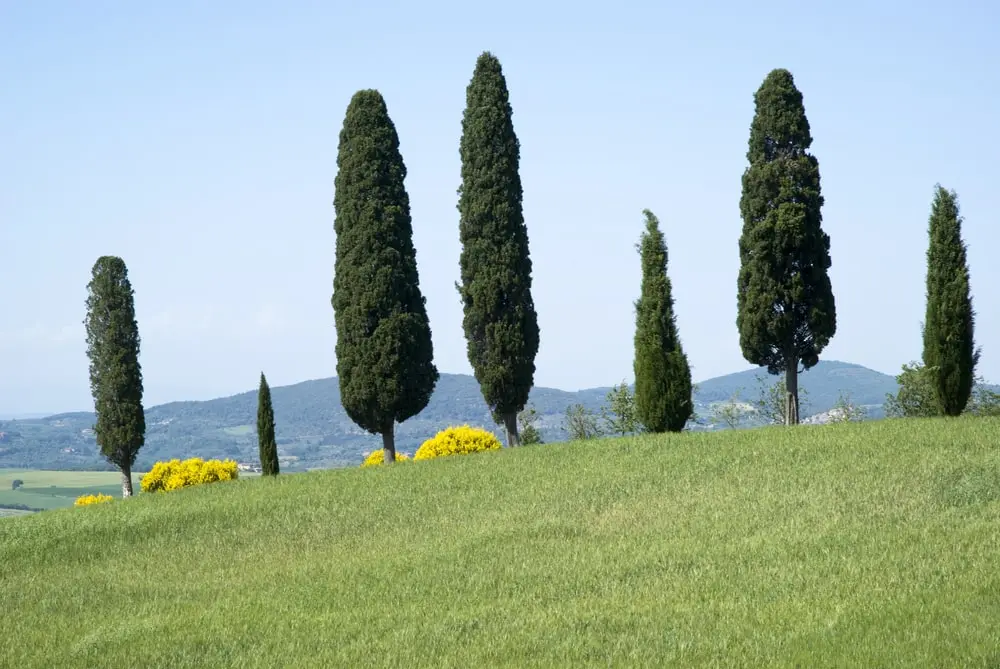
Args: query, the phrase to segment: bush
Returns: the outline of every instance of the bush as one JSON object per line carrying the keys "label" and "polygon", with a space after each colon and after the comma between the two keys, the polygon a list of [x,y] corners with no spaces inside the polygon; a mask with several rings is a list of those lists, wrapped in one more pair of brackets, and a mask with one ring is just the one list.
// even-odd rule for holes
{"label": "bush", "polygon": [[441,431],[423,443],[414,455],[414,460],[425,460],[439,457],[455,455],[463,455],[490,450],[497,450],[502,448],[500,441],[494,434],[484,429],[466,426],[450,427]]}
{"label": "bush", "polygon": [[[384,449],[379,449],[369,454],[362,463],[361,467],[380,465],[384,463]],[[411,460],[406,454],[397,452],[396,455],[396,462]]]}
{"label": "bush", "polygon": [[601,437],[603,431],[596,416],[589,409],[578,403],[567,408],[565,413],[564,428],[568,434],[571,441],[584,440]]}
{"label": "bush", "polygon": [[238,476],[238,467],[236,461],[228,459],[224,461],[216,460],[205,461],[200,458],[192,458],[182,462],[178,459],[174,459],[167,462],[157,462],[141,480],[141,492],[158,492],[169,491],[191,486],[219,481],[236,480]]}
{"label": "bush", "polygon": [[532,406],[528,406],[518,414],[517,418],[519,427],[519,434],[522,445],[532,445],[544,443],[541,433],[537,426],[538,416],[536,409]]}
{"label": "bush", "polygon": [[84,495],[77,498],[74,503],[75,506],[83,506],[100,503],[109,502],[115,499],[110,495],[100,494],[92,495]]}

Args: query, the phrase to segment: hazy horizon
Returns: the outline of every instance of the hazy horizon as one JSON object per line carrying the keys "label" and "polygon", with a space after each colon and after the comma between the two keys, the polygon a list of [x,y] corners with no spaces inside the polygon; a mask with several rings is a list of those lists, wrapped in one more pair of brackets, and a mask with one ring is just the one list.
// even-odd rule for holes
{"label": "hazy horizon", "polygon": [[788,68],[803,94],[822,180],[824,229],[830,234],[838,329],[820,360],[845,360],[895,377],[903,364],[920,358],[928,218],[936,182],[958,193],[968,248],[982,376],[1000,382],[1000,267],[993,261],[1000,197],[987,158],[1000,154],[1000,83],[989,64],[1000,62],[1000,7],[971,1],[942,6],[893,0],[873,6],[857,0],[823,6],[774,1],[749,5],[732,1],[680,6],[653,2],[546,4],[511,1],[501,9],[455,2],[384,5],[256,2],[74,3],[40,0],[0,7],[0,66],[9,94],[0,112],[0,239],[7,279],[0,291],[0,410],[12,414],[91,411],[83,322],[90,269],[100,254],[121,255],[135,288],[147,406],[228,396],[256,387],[262,369],[273,387],[335,375],[332,285],[334,243],[332,206],[338,136],[349,99],[358,88],[379,88],[399,133],[411,204],[417,260],[440,372],[469,374],[458,294],[458,149],[466,86],[481,51],[495,52],[504,67],[521,148],[521,173],[541,336],[535,385],[572,390],[632,380],[633,303],[639,291],[638,241],[645,207],[657,214],[666,236],[679,332],[697,380],[751,368],[741,355],[735,321],[740,191],[755,91],[772,68]]}
{"label": "hazy horizon", "polygon": [[[65,414],[84,412],[93,412],[93,406],[86,408],[81,408],[42,412],[30,412],[14,414],[0,412],[0,421],[7,420],[21,420],[36,419]],[[172,403],[194,401],[200,402],[226,398],[251,392],[255,392],[259,389],[255,386],[217,397],[199,399],[181,398],[176,398],[153,404],[147,402],[144,406],[147,410],[153,407]],[[535,387],[572,393],[609,388],[621,383],[622,379],[591,386],[571,389],[548,386],[536,385]],[[721,378],[748,372],[757,371],[767,376],[766,367],[748,367],[717,376],[701,379],[694,379],[695,385]],[[316,381],[322,381],[337,377],[334,376],[303,379],[280,385],[271,385],[272,391],[278,388]],[[821,360],[820,363],[828,363],[848,365],[855,365],[855,363],[837,360]],[[471,377],[472,372],[442,372],[442,375],[459,375]],[[866,368],[873,372],[895,376],[882,371]],[[776,379],[783,378],[783,375],[772,376]],[[803,374],[808,377],[809,370]],[[630,385],[634,381],[629,379]]]}

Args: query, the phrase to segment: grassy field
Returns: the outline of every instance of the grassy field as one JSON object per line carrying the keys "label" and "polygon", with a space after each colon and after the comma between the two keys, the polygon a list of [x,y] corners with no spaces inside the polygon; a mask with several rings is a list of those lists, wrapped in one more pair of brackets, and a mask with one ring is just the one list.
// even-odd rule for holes
{"label": "grassy field", "polygon": [[[21,469],[0,469],[0,504],[23,504],[33,508],[48,510],[73,506],[75,500],[79,495],[101,493],[121,497],[121,475],[117,472],[28,470]],[[137,493],[141,474],[133,473],[133,484]],[[11,489],[15,478],[24,481],[24,485],[16,490]]]}
{"label": "grassy field", "polygon": [[588,666],[897,667],[997,667],[1000,654],[1000,419],[969,418],[768,429],[547,445],[381,468],[327,471],[245,480],[4,520],[0,525],[0,599],[5,605],[3,661],[15,667],[482,667]]}

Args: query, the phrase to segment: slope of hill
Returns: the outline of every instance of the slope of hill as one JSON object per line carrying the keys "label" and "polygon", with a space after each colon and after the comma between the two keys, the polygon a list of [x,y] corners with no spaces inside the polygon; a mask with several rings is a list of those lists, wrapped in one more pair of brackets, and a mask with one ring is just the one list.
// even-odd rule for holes
{"label": "slope of hill", "polygon": [[996,521],[1000,508],[1000,452],[994,445],[1000,419],[963,418],[734,431],[557,444],[365,470],[351,469],[250,479],[87,507],[53,511],[0,521],[0,599],[5,607],[3,662],[9,667],[446,667],[618,666],[996,667],[1000,582]]}
{"label": "slope of hill", "polygon": [[[364,452],[380,447],[380,438],[365,433],[350,421],[340,404],[337,379],[329,378],[272,388],[278,443],[284,469],[293,470],[358,464]],[[156,461],[176,457],[233,458],[242,461],[256,461],[257,454],[255,430],[257,394],[255,390],[233,396],[200,402],[176,402],[147,408],[147,444],[140,452],[136,467],[143,470]],[[110,468],[98,454],[91,428],[95,419],[91,412],[79,412],[26,420],[0,421],[0,467],[67,469]],[[450,424],[469,423],[500,432],[489,414],[473,376],[443,374],[429,405],[421,414],[397,426],[397,447],[412,453],[424,439]],[[886,392],[896,392],[894,378],[856,365],[826,360],[802,376],[801,386],[809,393],[803,416],[831,409],[841,391],[849,392],[856,403],[876,405],[876,414]],[[578,403],[598,412],[610,388],[599,388],[570,392],[547,388],[534,388],[529,399],[540,416],[539,425],[546,442],[565,440],[563,417],[568,406]],[[777,378],[755,369],[700,382],[695,398],[700,421],[693,429],[712,429],[707,420],[711,402],[727,401],[738,388],[746,400],[758,396],[758,376],[773,384]]]}

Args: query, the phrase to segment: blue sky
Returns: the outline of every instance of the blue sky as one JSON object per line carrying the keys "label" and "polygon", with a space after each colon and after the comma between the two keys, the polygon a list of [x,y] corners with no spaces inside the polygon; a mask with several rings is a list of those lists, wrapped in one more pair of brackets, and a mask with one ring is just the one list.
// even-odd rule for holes
{"label": "blue sky", "polygon": [[964,215],[984,376],[1000,381],[999,187],[1000,120],[1000,8],[988,2],[824,2],[603,3],[337,2],[32,2],[0,3],[0,71],[6,90],[0,110],[0,414],[90,409],[83,323],[89,269],[100,254],[122,255],[131,271],[141,336],[147,405],[182,399],[207,399],[253,388],[262,369],[273,386],[335,375],[335,335],[330,301],[334,247],[332,199],[338,134],[350,95],[360,88],[378,88],[386,98],[406,160],[420,274],[441,372],[468,372],[459,301],[453,286],[458,276],[458,146],[465,90],[479,52],[491,49],[502,61],[515,114],[542,342],[537,359],[536,384],[576,390],[632,378],[633,305],[639,286],[638,239],[646,206],[659,216],[667,237],[679,328],[697,380],[744,369],[735,322],[740,186],[755,90],[771,68],[788,67],[804,95],[825,195],[824,226],[832,238],[832,276],[839,316],[838,333],[822,357],[849,361],[894,374],[905,361],[920,358],[927,220],[935,182],[957,190]]}

